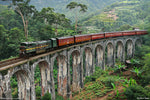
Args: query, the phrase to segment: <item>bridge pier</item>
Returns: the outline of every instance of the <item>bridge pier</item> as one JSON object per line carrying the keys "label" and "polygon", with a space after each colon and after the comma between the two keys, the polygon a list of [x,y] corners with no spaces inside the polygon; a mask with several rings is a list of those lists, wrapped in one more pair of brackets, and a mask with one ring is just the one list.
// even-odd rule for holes
{"label": "bridge pier", "polygon": [[75,92],[80,90],[81,88],[81,76],[82,78],[81,73],[81,67],[80,54],[78,51],[74,51],[72,54],[73,61],[72,62],[73,66],[72,64],[73,69],[72,67],[73,71],[73,78],[72,82],[73,80],[72,85],[72,91],[74,91]]}
{"label": "bridge pier", "polygon": [[58,62],[58,94],[64,96],[62,97],[66,97],[67,93],[67,61],[66,63],[67,59],[66,56],[58,56],[57,60]]}
{"label": "bridge pier", "polygon": [[85,48],[85,76],[89,76],[92,75],[93,71],[93,67],[92,69],[93,65],[92,67],[93,61],[92,50],[89,48]]}
{"label": "bridge pier", "polygon": [[127,59],[129,59],[133,57],[133,50],[134,46],[132,40],[129,40],[125,43],[127,43]]}
{"label": "bridge pier", "polygon": [[107,62],[106,63],[108,64],[105,64],[109,67],[113,67],[114,65],[114,61],[115,55],[114,57],[115,53],[114,55],[115,50],[114,52],[114,47],[112,43],[108,43],[107,48]]}
{"label": "bridge pier", "polygon": [[104,58],[104,50],[102,46],[98,45],[96,48],[96,66],[100,67],[102,70],[103,68],[104,64],[103,66]]}

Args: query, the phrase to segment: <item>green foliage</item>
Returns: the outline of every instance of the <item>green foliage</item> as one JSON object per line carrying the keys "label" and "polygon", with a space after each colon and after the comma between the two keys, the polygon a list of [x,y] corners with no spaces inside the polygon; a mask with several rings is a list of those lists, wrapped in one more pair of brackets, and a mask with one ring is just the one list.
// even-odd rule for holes
{"label": "green foliage", "polygon": [[114,90],[116,90],[116,85],[113,83],[110,84],[112,85]]}
{"label": "green foliage", "polygon": [[51,100],[51,94],[47,92],[42,98],[41,100]]}
{"label": "green foliage", "polygon": [[41,84],[40,86],[41,82],[41,75],[39,66],[36,66],[34,77],[35,81],[34,80],[35,88],[36,98],[41,98]]}
{"label": "green foliage", "polygon": [[41,86],[36,86],[35,89],[36,94],[36,98],[41,98]]}
{"label": "green foliage", "polygon": [[57,60],[55,60],[54,63],[53,71],[54,77],[55,87],[55,91],[57,91],[57,90],[58,84],[57,86],[58,82],[58,78],[57,80],[58,75],[58,71]]}
{"label": "green foliage", "polygon": [[17,78],[14,74],[11,78],[10,82],[11,82],[12,95],[13,98],[17,98],[18,96],[18,85]]}
{"label": "green foliage", "polygon": [[61,96],[57,94],[56,95],[56,100],[64,100],[63,96]]}
{"label": "green foliage", "polygon": [[147,74],[150,72],[150,59],[149,61],[150,57],[150,53],[149,53],[145,55],[144,58],[144,68]]}
{"label": "green foliage", "polygon": [[133,57],[130,61],[132,65],[139,65],[140,63],[140,61],[136,59],[133,59]]}
{"label": "green foliage", "polygon": [[129,88],[131,86],[137,85],[136,80],[135,80],[132,78],[130,78],[129,82],[128,80],[128,84]]}
{"label": "green foliage", "polygon": [[142,86],[145,86],[150,84],[150,75],[148,74],[144,74],[146,75],[142,75],[140,80],[139,81]]}
{"label": "green foliage", "polygon": [[94,71],[93,75],[89,76],[86,76],[84,82],[85,83],[93,81],[97,81],[95,80],[100,77],[102,75],[108,75],[108,72],[107,72],[103,70],[99,68],[101,67],[96,67],[95,69],[95,73]]}
{"label": "green foliage", "polygon": [[139,97],[140,98],[150,98],[150,94],[149,87],[147,88],[143,88],[143,87],[139,85],[136,85],[128,87],[124,93],[126,95],[127,99],[128,100],[135,100]]}
{"label": "green foliage", "polygon": [[141,77],[142,73],[144,70],[140,68],[135,67],[130,71],[133,72],[139,77]]}

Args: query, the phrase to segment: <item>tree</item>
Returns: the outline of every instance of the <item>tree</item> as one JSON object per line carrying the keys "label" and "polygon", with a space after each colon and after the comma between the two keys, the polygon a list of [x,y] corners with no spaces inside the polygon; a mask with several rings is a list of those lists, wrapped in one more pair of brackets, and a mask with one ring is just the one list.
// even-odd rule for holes
{"label": "tree", "polygon": [[57,32],[58,25],[63,25],[61,26],[67,27],[67,25],[70,26],[70,20],[64,17],[66,16],[63,14],[56,13],[54,14],[55,16],[54,22],[55,26],[55,33],[56,37],[58,34],[58,30]]}
{"label": "tree", "polygon": [[50,25],[52,26],[53,24],[55,28],[55,34],[57,37],[58,33],[57,31],[58,25],[64,26],[63,25],[66,27],[68,25],[70,25],[70,20],[68,20],[67,17],[66,19],[64,14],[56,13],[55,13],[53,8],[47,7],[49,8],[44,8],[39,12],[36,13],[34,17],[35,17],[36,20],[37,18],[38,22],[40,19],[40,22],[46,24],[47,26]]}
{"label": "tree", "polygon": [[79,12],[86,12],[87,10],[87,6],[83,4],[79,4],[76,2],[71,2],[65,7],[71,10],[72,9],[76,9],[75,18],[75,32],[77,32],[77,24],[78,20],[77,15],[77,10],[80,9]]}
{"label": "tree", "polygon": [[[36,10],[34,6],[33,5],[29,5],[30,0],[12,0],[12,4],[9,5],[12,6],[12,7],[17,13],[18,14],[21,16],[23,22],[25,35],[26,39],[27,42],[28,38],[28,21],[29,19],[33,14]],[[5,1],[11,1],[9,0],[2,0]]]}
{"label": "tree", "polygon": [[36,19],[42,21],[40,22],[44,22],[44,24],[47,24],[48,26],[48,24],[51,25],[52,25],[53,22],[54,24],[54,20],[55,16],[54,13],[54,9],[50,7],[46,8],[43,8],[40,12],[36,12],[35,16],[34,16]]}

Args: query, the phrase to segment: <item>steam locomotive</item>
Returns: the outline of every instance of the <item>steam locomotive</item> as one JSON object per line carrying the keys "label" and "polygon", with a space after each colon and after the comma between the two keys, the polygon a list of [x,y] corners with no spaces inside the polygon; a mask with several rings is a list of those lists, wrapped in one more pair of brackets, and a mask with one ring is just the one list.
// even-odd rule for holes
{"label": "steam locomotive", "polygon": [[101,39],[117,37],[126,36],[143,35],[148,34],[148,32],[144,30],[136,30],[132,31],[127,31],[111,32],[96,33],[90,34],[79,35],[63,37],[56,38],[52,38],[48,40],[39,41],[31,42],[22,42],[20,45],[20,57],[28,56],[33,55],[34,55],[45,52],[56,49],[57,48],[63,47],[71,45],[85,42],[90,41],[98,40]]}

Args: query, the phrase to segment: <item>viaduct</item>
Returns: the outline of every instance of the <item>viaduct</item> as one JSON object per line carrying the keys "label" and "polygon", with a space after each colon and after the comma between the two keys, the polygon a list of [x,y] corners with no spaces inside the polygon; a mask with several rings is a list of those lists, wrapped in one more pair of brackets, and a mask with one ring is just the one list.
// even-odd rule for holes
{"label": "viaduct", "polygon": [[[92,75],[92,74],[95,70],[95,66],[97,66],[105,71],[105,67],[113,67],[115,64],[116,59],[118,59],[123,62],[127,59],[129,59],[133,57],[135,52],[135,47],[141,45],[141,37],[139,36],[122,36],[124,37],[111,38],[98,40],[96,41],[92,41],[76,45],[70,46],[56,50],[29,58],[22,61],[18,61],[17,63],[8,65],[1,68],[0,69],[0,98],[12,98],[12,93],[11,84],[10,80],[13,75],[16,75],[18,84],[18,97],[19,99],[28,100],[36,100],[35,85],[35,80],[34,78],[36,66],[40,68],[41,82],[41,96],[48,92],[51,93],[52,100],[55,100],[55,87],[56,83],[58,87],[57,91],[59,95],[61,95],[66,98],[69,98],[72,94],[72,92],[78,91],[82,88],[84,87],[83,81],[84,81],[85,76],[87,76]],[[57,83],[54,80],[54,71],[53,73],[55,61],[56,63],[57,61]],[[71,70],[71,66],[72,68],[72,73]]]}

